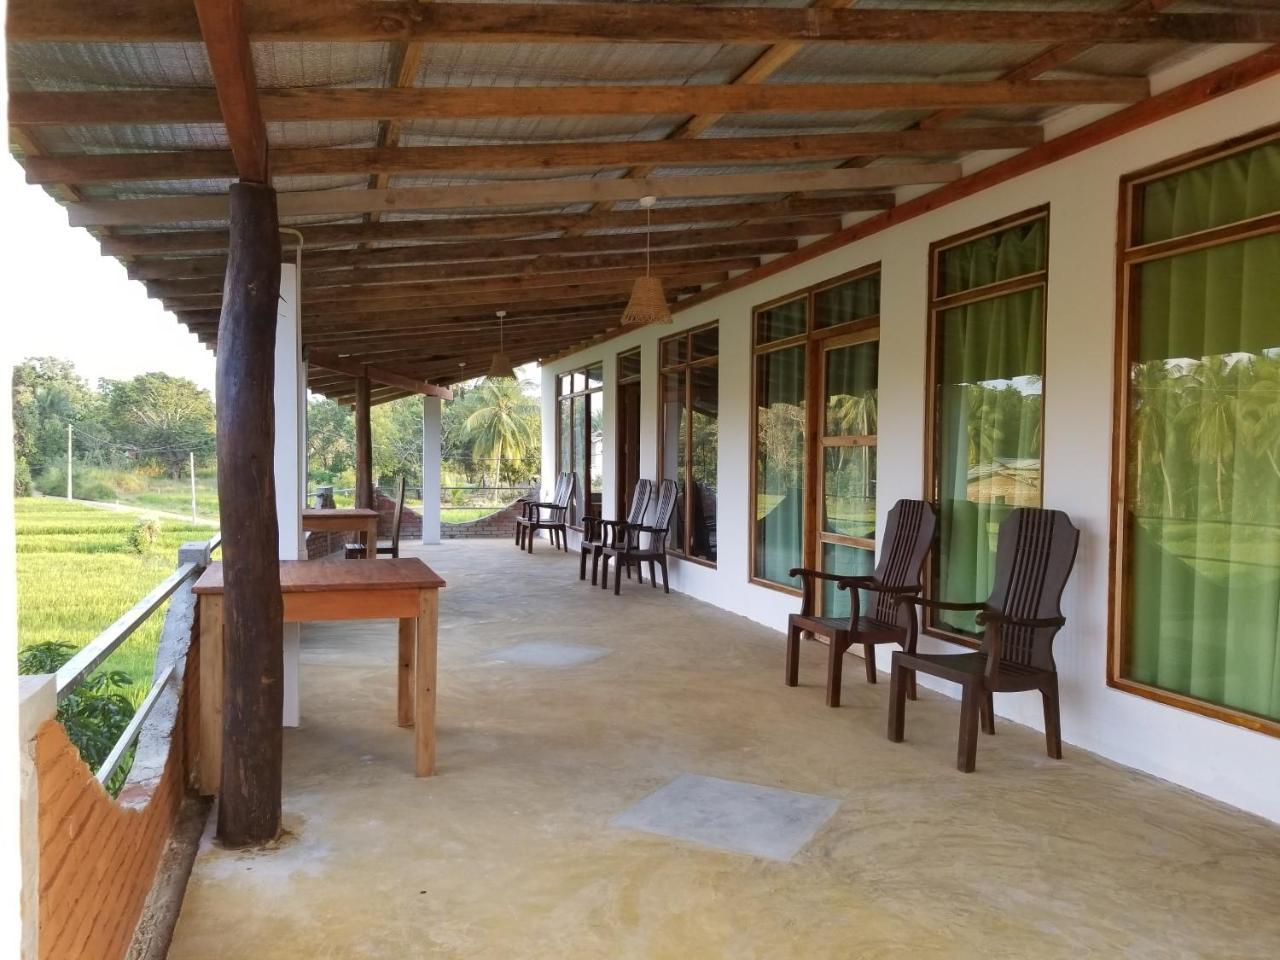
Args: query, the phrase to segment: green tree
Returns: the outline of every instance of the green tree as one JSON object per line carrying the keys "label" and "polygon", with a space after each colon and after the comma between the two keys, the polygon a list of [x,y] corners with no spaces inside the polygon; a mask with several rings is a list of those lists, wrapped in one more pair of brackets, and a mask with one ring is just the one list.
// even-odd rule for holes
{"label": "green tree", "polygon": [[329,484],[334,482],[336,477],[353,468],[355,457],[354,422],[352,410],[329,398],[317,397],[308,403],[307,431],[308,483]]}
{"label": "green tree", "polygon": [[471,438],[473,455],[491,463],[483,472],[498,482],[501,473],[500,466],[503,460],[521,460],[536,449],[540,435],[540,414],[538,402],[526,392],[530,385],[510,378],[485,379],[476,390],[476,408],[467,418],[463,426]]}
{"label": "green tree", "polygon": [[1190,439],[1197,450],[1201,462],[1207,461],[1213,464],[1213,484],[1219,516],[1226,516],[1226,494],[1224,482],[1229,465],[1235,453],[1237,398],[1237,379],[1244,364],[1235,365],[1224,356],[1215,356],[1202,361],[1191,375],[1191,383],[1187,393],[1189,402],[1181,412],[1182,425],[1188,429]]}
{"label": "green tree", "polygon": [[130,449],[139,462],[160,465],[172,478],[180,477],[188,462],[188,454],[194,451],[198,465],[209,462],[214,455],[215,419],[213,402],[208,392],[189,380],[151,371],[124,381],[103,380],[100,385],[104,403],[103,420],[114,442]]}
{"label": "green tree", "polygon": [[15,459],[24,461],[33,473],[38,473],[51,465],[62,464],[66,454],[66,428],[68,423],[82,423],[93,418],[93,399],[87,383],[78,375],[70,362],[56,357],[27,358],[14,368],[12,382],[14,445]]}

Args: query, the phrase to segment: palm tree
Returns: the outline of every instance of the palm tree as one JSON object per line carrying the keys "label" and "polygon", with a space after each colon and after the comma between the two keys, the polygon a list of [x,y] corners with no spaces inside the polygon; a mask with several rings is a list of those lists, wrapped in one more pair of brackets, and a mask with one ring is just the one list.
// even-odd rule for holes
{"label": "palm tree", "polygon": [[1220,518],[1226,514],[1223,480],[1235,450],[1237,405],[1236,382],[1238,372],[1226,357],[1217,356],[1203,360],[1193,376],[1193,385],[1190,391],[1191,402],[1184,411],[1185,419],[1189,419],[1190,437],[1200,456],[1214,463],[1214,483],[1216,500]]}
{"label": "palm tree", "polygon": [[521,460],[535,445],[538,438],[539,408],[537,402],[523,391],[526,384],[510,378],[485,379],[477,390],[477,407],[464,423],[464,428],[470,437],[472,449],[476,455],[494,464],[493,476],[496,486],[504,460]]}
{"label": "palm tree", "polygon": [[1173,493],[1165,456],[1169,428],[1174,418],[1170,409],[1171,401],[1180,394],[1171,389],[1171,375],[1162,361],[1152,360],[1135,364],[1131,378],[1132,402],[1132,431],[1136,441],[1134,494],[1140,505],[1143,492],[1145,467],[1148,463],[1154,466],[1160,473],[1166,516],[1173,517]]}
{"label": "palm tree", "polygon": [[1280,477],[1280,463],[1277,459],[1277,452],[1280,448],[1280,356],[1262,354],[1254,358],[1250,364],[1251,381],[1241,394],[1239,413],[1242,434],[1249,442],[1250,448],[1263,454],[1276,474]]}

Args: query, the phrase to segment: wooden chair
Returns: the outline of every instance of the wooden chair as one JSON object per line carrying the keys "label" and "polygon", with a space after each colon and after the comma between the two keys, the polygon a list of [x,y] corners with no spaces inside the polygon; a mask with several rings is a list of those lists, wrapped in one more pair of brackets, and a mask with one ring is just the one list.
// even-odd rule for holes
{"label": "wooden chair", "polygon": [[[829,642],[826,702],[831,708],[840,706],[842,669],[845,652],[856,643],[863,646],[867,683],[877,683],[874,649],[877,644],[896,643],[907,647],[907,621],[897,602],[900,597],[918,593],[922,588],[921,571],[936,530],[936,512],[931,504],[916,500],[899,500],[888,514],[878,564],[870,576],[850,577],[804,568],[791,569],[790,576],[803,578],[802,612],[789,616],[784,680],[788,686],[797,686],[800,641],[803,630],[826,638]],[[849,618],[821,617],[814,614],[817,584],[821,580],[836,582],[839,589],[851,591],[851,606]],[[867,590],[875,594],[870,608],[864,616],[860,610],[859,589]]]}
{"label": "wooden chair", "polygon": [[548,530],[553,546],[568,552],[567,541],[567,514],[576,484],[576,476],[572,473],[563,473],[558,476],[552,501],[525,501],[524,514],[517,519],[516,544],[532,553],[537,530]]}
{"label": "wooden chair", "polygon": [[[979,718],[986,733],[994,734],[993,693],[1037,690],[1042,694],[1048,756],[1061,760],[1060,714],[1056,668],[1052,652],[1052,641],[1065,622],[1059,603],[1076,556],[1079,532],[1063,511],[1018,507],[1000,524],[997,543],[995,580],[991,594],[985,602],[957,603],[909,597],[899,599],[909,613],[909,640],[904,652],[895,652],[892,661],[888,738],[895,743],[904,740],[905,685],[918,670],[962,685],[962,695],[957,767],[962,772],[974,771]],[[918,630],[917,607],[938,610],[976,611],[985,631],[979,651],[959,654],[922,654],[915,652]]]}
{"label": "wooden chair", "polygon": [[[618,521],[612,521],[588,516],[584,518],[582,541],[580,547],[580,580],[585,580],[587,558],[590,553],[592,560],[591,582],[594,587],[598,581],[598,569],[602,549],[605,545],[618,542],[617,533],[620,525]],[[627,516],[623,523],[634,528],[642,524],[652,495],[653,481],[641,478],[636,484]]]}
{"label": "wooden chair", "polygon": [[602,588],[608,588],[610,558],[615,561],[613,591],[619,595],[623,568],[635,567],[639,583],[643,585],[642,563],[648,563],[652,587],[656,587],[655,563],[661,566],[664,592],[669,593],[666,541],[677,497],[677,486],[674,480],[663,480],[660,485],[656,509],[652,525],[617,523],[614,541],[601,547],[603,565]]}
{"label": "wooden chair", "polygon": [[[399,548],[406,490],[406,481],[404,476],[400,476],[397,482],[396,505],[392,521],[391,543],[387,546],[373,545],[376,550],[376,556],[389,556],[394,559],[399,559]],[[347,543],[345,547],[344,555],[346,559],[362,559],[367,557],[366,545],[359,543]]]}

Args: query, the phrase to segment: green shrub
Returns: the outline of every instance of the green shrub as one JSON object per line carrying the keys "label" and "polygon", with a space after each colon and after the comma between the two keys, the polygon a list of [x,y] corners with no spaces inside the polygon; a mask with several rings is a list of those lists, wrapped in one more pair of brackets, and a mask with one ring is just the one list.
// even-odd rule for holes
{"label": "green shrub", "polygon": [[33,481],[27,461],[24,457],[19,457],[15,460],[14,469],[14,497],[26,497],[31,496],[33,488]]}
{"label": "green shrub", "polygon": [[[131,678],[124,671],[104,671],[96,673],[85,679],[58,705],[57,718],[87,765],[95,772],[102,766],[135,712],[135,707],[125,692],[131,685]],[[57,641],[47,641],[28,646],[19,653],[18,661],[19,673],[26,674],[54,673],[77,652],[73,645]],[[108,791],[115,795],[127,774],[128,764],[122,764],[107,784]]]}
{"label": "green shrub", "polygon": [[160,521],[154,517],[141,517],[133,524],[126,537],[126,543],[132,551],[138,554],[147,553],[157,542],[160,537],[161,531]]}

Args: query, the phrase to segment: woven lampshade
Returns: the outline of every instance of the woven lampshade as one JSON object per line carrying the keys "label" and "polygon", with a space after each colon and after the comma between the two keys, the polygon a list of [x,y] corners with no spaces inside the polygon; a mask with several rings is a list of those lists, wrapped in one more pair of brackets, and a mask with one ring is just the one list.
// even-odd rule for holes
{"label": "woven lampshade", "polygon": [[665,293],[660,278],[648,275],[637,278],[632,293],[621,319],[622,325],[670,324],[673,319],[667,304]]}
{"label": "woven lampshade", "polygon": [[515,374],[511,359],[503,352],[500,351],[493,354],[491,364],[486,376],[493,379],[510,378],[514,378]]}

